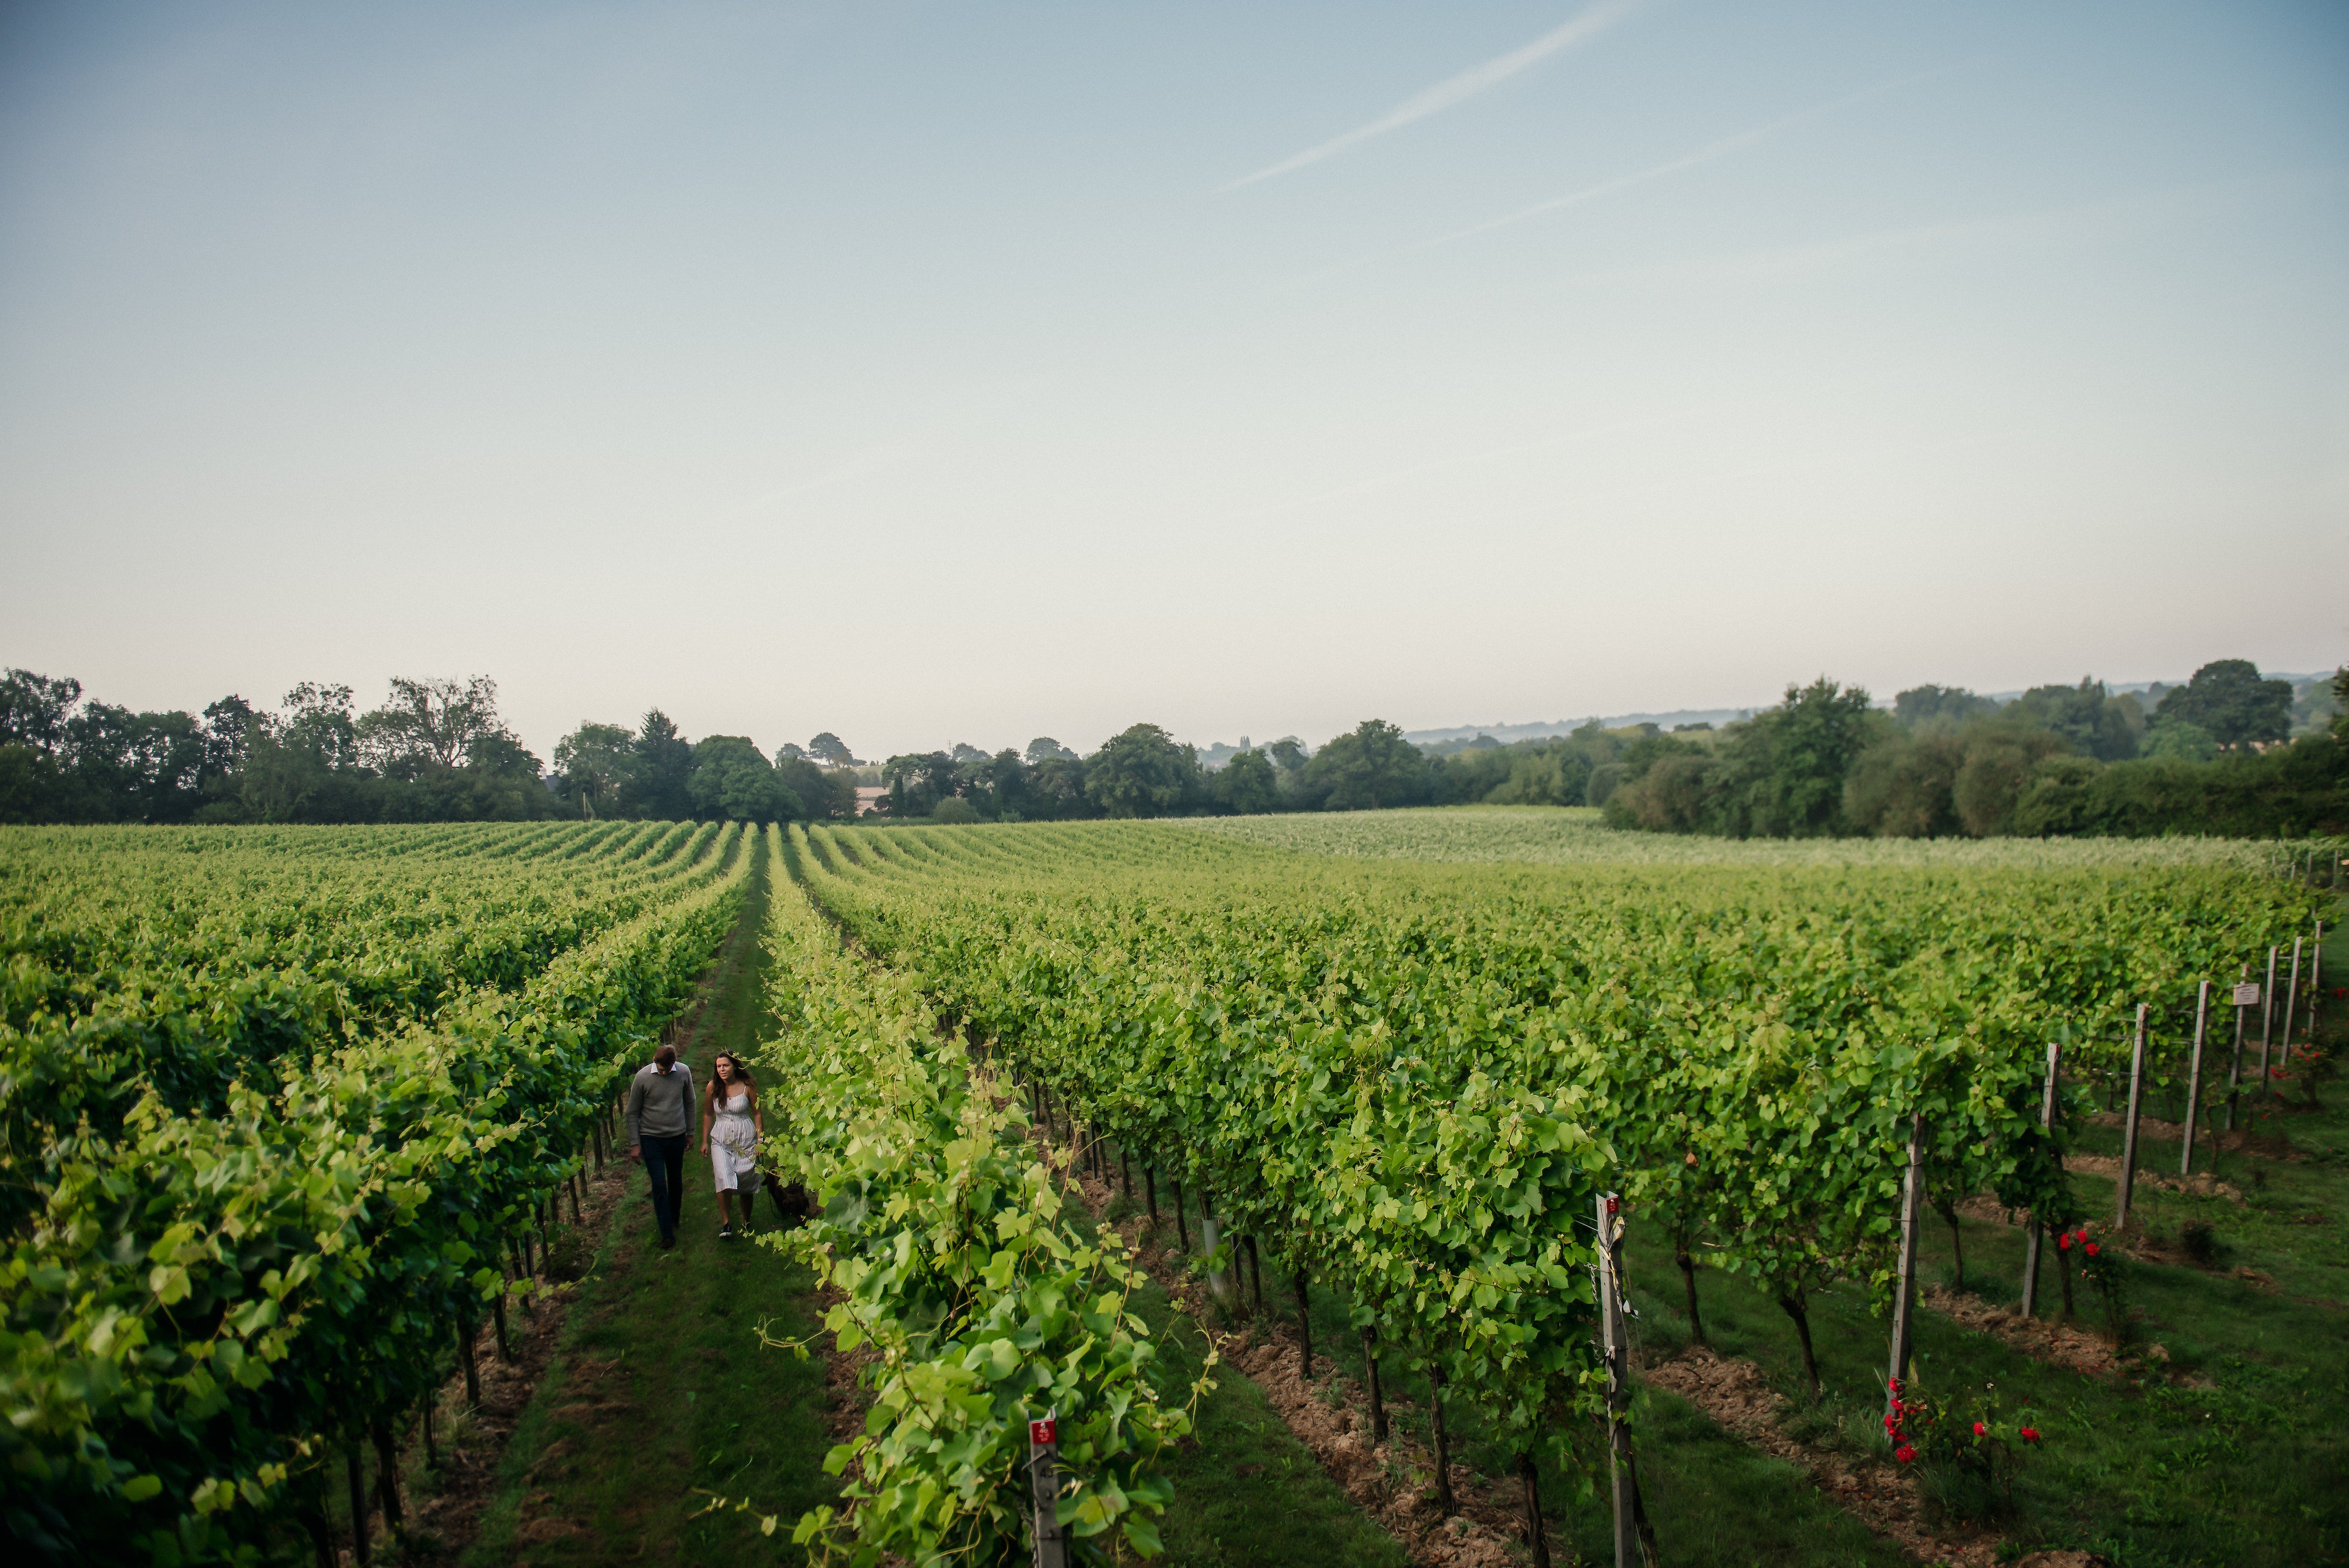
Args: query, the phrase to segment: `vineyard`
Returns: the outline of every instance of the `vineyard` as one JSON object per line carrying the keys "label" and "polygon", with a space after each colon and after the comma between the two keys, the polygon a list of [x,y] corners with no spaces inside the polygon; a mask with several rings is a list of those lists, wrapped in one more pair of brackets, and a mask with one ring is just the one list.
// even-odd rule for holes
{"label": "vineyard", "polygon": [[[2068,1234],[2095,1217],[2064,1169],[2130,1057],[2138,1003],[2158,1044],[2137,1081],[2157,1100],[2182,1093],[2199,978],[2232,975],[2307,927],[2325,898],[2232,846],[2068,847],[2048,856],[1905,848],[1894,864],[1773,848],[1764,863],[1503,867],[1310,859],[1185,826],[1110,825],[1019,829],[812,830],[798,857],[812,896],[865,950],[916,983],[1045,1125],[1105,1173],[1109,1158],[1200,1215],[1197,1269],[1229,1317],[1289,1294],[1309,1334],[1314,1291],[1331,1298],[1365,1382],[1408,1380],[1424,1390],[1440,1509],[1451,1512],[1446,1427],[1466,1428],[1522,1481],[1524,1517],[1606,1465],[1590,1447],[1607,1407],[1593,1282],[1595,1204],[1614,1196],[1673,1260],[1688,1324],[1701,1338],[1702,1281],[1733,1280],[1784,1314],[1811,1391],[1822,1388],[1811,1315],[1822,1297],[1855,1293],[1879,1321],[1893,1309],[1908,1144],[1919,1129],[1927,1191],[1943,1215],[1976,1195]],[[2047,1045],[2064,1048],[2064,1079],[2042,1126]],[[1482,825],[1454,859],[1492,858]],[[2072,1272],[2050,1262],[2070,1308]]]}
{"label": "vineyard", "polygon": [[33,830],[6,836],[5,1197],[11,1238],[6,1310],[8,1528],[19,1546],[60,1562],[112,1554],[164,1563],[238,1557],[281,1547],[289,1519],[323,1542],[327,1489],[365,1444],[389,1449],[394,1429],[471,1355],[478,1324],[505,1308],[557,1195],[602,1148],[610,1084],[675,1011],[732,921],[759,844],[738,827],[629,824],[578,826],[255,830]]}
{"label": "vineyard", "polygon": [[[876,828],[613,824],[409,829],[31,830],[0,840],[11,962],[6,1065],[10,1532],[51,1561],[333,1558],[367,1449],[383,1468],[478,1393],[476,1360],[537,1292],[555,1201],[605,1184],[616,1081],[648,1055],[739,919],[758,940],[741,1042],[764,1086],[769,1176],[809,1189],[812,1220],[761,1238],[802,1284],[685,1254],[770,1293],[733,1312],[725,1355],[781,1390],[788,1366],[830,1364],[856,1417],[801,1459],[806,1484],[711,1465],[704,1513],[744,1521],[722,1561],[1028,1562],[1040,1521],[1065,1561],[1615,1561],[1614,1531],[1659,1562],[1988,1562],[2045,1545],[2133,1562],[2313,1562],[2343,1549],[2343,1513],[2322,1480],[2349,1459],[2321,1404],[2339,1388],[2348,1261],[2325,1214],[2340,1155],[2319,1096],[2316,949],[2263,995],[2239,1054],[2230,987],[2333,918],[2336,897],[2259,846],[2192,843],[1857,846],[1626,844],[1578,814],[1493,812],[1221,823]],[[606,1319],[653,1278],[614,1249],[647,1220],[625,1206],[582,1290]],[[1929,1497],[1894,1524],[1820,1477],[1907,1467]],[[619,1561],[631,1543],[547,1529],[531,1562]],[[1706,1399],[1728,1386],[1767,1391],[1785,1415],[1757,1426]],[[1299,1511],[1235,1513],[1288,1457]],[[1885,1399],[1892,1324],[1914,1319],[1905,1401]],[[2236,1272],[2176,1251],[2218,1215]],[[1307,1429],[1335,1421],[1376,1464],[1357,1475]],[[2145,1172],[2129,1224],[2114,1211],[2122,1164]]]}

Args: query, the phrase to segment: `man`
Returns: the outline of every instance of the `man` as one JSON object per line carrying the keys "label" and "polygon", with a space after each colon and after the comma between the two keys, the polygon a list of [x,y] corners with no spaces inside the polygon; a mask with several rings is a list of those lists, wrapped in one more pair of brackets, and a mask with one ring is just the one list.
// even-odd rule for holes
{"label": "man", "polygon": [[633,1078],[626,1104],[625,1121],[630,1139],[629,1158],[645,1163],[663,1249],[674,1248],[678,1201],[682,1192],[682,1166],[685,1150],[699,1131],[699,1106],[688,1066],[678,1061],[674,1046],[661,1044],[652,1063],[639,1069]]}

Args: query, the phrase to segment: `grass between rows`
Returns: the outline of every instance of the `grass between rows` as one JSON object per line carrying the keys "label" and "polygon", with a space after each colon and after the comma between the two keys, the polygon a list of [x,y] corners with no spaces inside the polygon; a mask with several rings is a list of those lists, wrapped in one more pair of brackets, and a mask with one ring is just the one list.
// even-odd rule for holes
{"label": "grass between rows", "polygon": [[[837,1491],[821,1466],[829,1447],[824,1364],[761,1348],[759,1324],[780,1337],[804,1337],[821,1327],[812,1276],[804,1267],[740,1237],[721,1241],[707,1159],[689,1150],[677,1249],[660,1251],[642,1168],[626,1168],[626,1191],[596,1250],[550,1366],[502,1461],[499,1490],[464,1561],[468,1568],[528,1563],[536,1568],[646,1562],[765,1564],[804,1561],[789,1539],[792,1521]],[[704,1085],[716,1050],[747,1048],[768,1024],[763,1005],[765,958],[759,942],[768,890],[761,872],[748,893],[742,917],[705,983],[703,1009],[679,1049]],[[783,1523],[771,1537],[760,1531],[761,1514],[781,1514]]]}

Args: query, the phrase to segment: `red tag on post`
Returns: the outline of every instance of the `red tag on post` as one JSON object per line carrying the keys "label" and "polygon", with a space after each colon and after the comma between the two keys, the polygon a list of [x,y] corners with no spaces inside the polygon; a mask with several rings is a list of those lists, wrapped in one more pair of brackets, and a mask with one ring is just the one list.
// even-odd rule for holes
{"label": "red tag on post", "polygon": [[1056,1419],[1048,1417],[1041,1419],[1031,1420],[1029,1424],[1031,1445],[1041,1446],[1057,1442]]}

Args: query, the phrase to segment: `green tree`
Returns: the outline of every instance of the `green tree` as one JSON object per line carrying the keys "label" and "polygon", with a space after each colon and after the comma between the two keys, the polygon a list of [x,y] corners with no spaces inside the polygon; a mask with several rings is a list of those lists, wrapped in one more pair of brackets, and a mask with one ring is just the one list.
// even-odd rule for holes
{"label": "green tree", "polygon": [[1847,826],[1855,833],[1889,837],[1930,837],[1953,836],[1961,831],[1955,803],[1955,780],[1966,759],[1966,742],[1960,735],[1936,725],[1924,733],[1903,732],[1883,738],[1862,753],[1847,781],[1844,813]]}
{"label": "green tree", "polygon": [[850,820],[855,815],[857,804],[855,774],[845,767],[821,767],[797,747],[788,745],[779,751],[775,759],[776,774],[799,800],[809,819]]}
{"label": "green tree", "polygon": [[[1717,819],[1716,797],[1719,790],[1720,762],[1699,748],[1686,745],[1650,761],[1630,782],[1609,794],[1603,808],[1608,825],[1657,832],[1690,833],[1702,830]],[[1637,759],[1627,759],[1626,771],[1640,765]]]}
{"label": "green tree", "polygon": [[48,678],[23,669],[11,669],[0,677],[0,744],[20,744],[55,757],[65,744],[67,722],[83,694],[79,680],[70,678]]}
{"label": "green tree", "polygon": [[1894,714],[1899,722],[1912,729],[1937,722],[1958,722],[1996,711],[1999,704],[1967,689],[1925,684],[1896,694]]}
{"label": "green tree", "polygon": [[1847,779],[1866,747],[1884,733],[1889,719],[1874,711],[1868,693],[1858,686],[1844,687],[1824,676],[1806,687],[1788,686],[1782,704],[1725,731],[1714,794],[1719,829],[1735,836],[1809,836],[1840,832]]}
{"label": "green tree", "polygon": [[2243,659],[2222,659],[2201,666],[2186,686],[2170,691],[2160,701],[2157,717],[2192,723],[2206,732],[2220,747],[2231,751],[2285,739],[2289,732],[2292,692],[2289,681],[2262,679],[2254,662]]}
{"label": "green tree", "polygon": [[558,742],[554,753],[554,766],[564,781],[565,793],[578,800],[582,815],[594,818],[599,803],[609,812],[627,774],[636,736],[624,725],[584,722],[578,729]]}
{"label": "green tree", "polygon": [[2064,742],[2053,732],[2034,726],[2002,722],[1982,726],[1968,737],[1964,761],[1953,781],[1952,800],[1961,826],[1967,834],[1978,837],[2010,835],[2016,831],[2016,810],[2040,761],[2064,753]]}
{"label": "green tree", "polygon": [[619,815],[659,820],[683,820],[697,814],[689,785],[694,768],[694,751],[675,722],[657,708],[648,710],[640,722],[624,777]]}
{"label": "green tree", "polygon": [[1024,761],[1031,766],[1055,760],[1072,762],[1081,760],[1076,753],[1053,738],[1040,736],[1030,741],[1026,749]]}
{"label": "green tree", "polygon": [[2209,762],[2217,758],[2220,749],[2214,738],[2199,724],[2181,719],[2161,716],[2151,725],[2142,754],[2147,758],[2168,758],[2197,762]]}
{"label": "green tree", "polygon": [[1023,809],[1026,815],[1036,819],[1070,820],[1092,815],[1095,809],[1087,786],[1087,766],[1082,759],[1072,756],[1050,756],[1030,767],[1026,787],[1027,805]]}
{"label": "green tree", "polygon": [[819,761],[837,766],[850,767],[860,765],[848,746],[835,734],[830,732],[823,732],[812,738],[807,746],[808,753]]}
{"label": "green tree", "polygon": [[1223,808],[1237,815],[1257,815],[1275,811],[1279,800],[1278,781],[1273,763],[1262,750],[1251,749],[1238,752],[1213,776],[1214,794]]}
{"label": "green tree", "polygon": [[411,773],[426,763],[450,769],[460,765],[477,741],[508,732],[498,712],[495,680],[484,675],[465,680],[392,678],[385,705],[360,717],[356,728],[361,759],[384,774]]}
{"label": "green tree", "polygon": [[688,788],[698,815],[706,818],[764,823],[801,819],[805,815],[802,804],[781,779],[762,752],[747,736],[708,736],[693,746],[693,769]]}
{"label": "green tree", "polygon": [[1308,789],[1319,794],[1324,810],[1371,809],[1413,804],[1425,799],[1429,786],[1429,762],[1395,724],[1375,719],[1364,720],[1355,730],[1333,738],[1306,763],[1303,782]]}
{"label": "green tree", "polygon": [[882,766],[882,781],[888,786],[887,815],[899,817],[926,817],[933,815],[938,802],[958,792],[957,768],[951,755],[945,752],[893,755]]}
{"label": "green tree", "polygon": [[2121,761],[2136,755],[2146,723],[2141,708],[2132,695],[2109,695],[2102,681],[2085,676],[2076,687],[2052,685],[2033,688],[2002,711],[2001,717],[2011,722],[2034,723],[2052,731],[2074,752],[2103,761]]}
{"label": "green tree", "polygon": [[1195,747],[1177,743],[1156,724],[1138,723],[1108,741],[1086,763],[1086,788],[1104,815],[1118,817],[1169,815],[1181,810],[1198,778]]}

